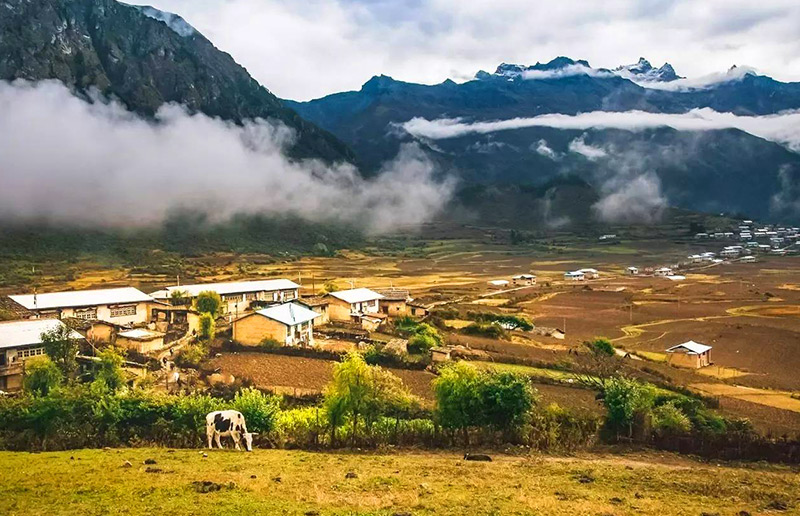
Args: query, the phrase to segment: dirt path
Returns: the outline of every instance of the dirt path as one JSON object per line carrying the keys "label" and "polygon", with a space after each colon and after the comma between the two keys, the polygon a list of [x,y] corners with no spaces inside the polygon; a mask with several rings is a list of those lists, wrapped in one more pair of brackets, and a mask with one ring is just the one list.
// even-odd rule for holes
{"label": "dirt path", "polygon": [[800,399],[793,398],[790,392],[754,388],[748,387],[713,383],[697,383],[695,384],[690,384],[689,387],[702,393],[714,396],[723,396],[759,404],[771,407],[800,413]]}

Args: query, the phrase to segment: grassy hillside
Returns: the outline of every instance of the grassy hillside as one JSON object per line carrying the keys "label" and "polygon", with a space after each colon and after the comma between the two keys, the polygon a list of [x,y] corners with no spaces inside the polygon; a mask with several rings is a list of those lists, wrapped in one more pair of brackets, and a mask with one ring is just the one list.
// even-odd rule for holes
{"label": "grassy hillside", "polygon": [[[188,514],[366,514],[385,515],[408,514],[533,514],[564,515],[585,514],[732,515],[796,509],[800,503],[800,478],[786,468],[756,466],[748,467],[698,463],[668,455],[588,455],[575,458],[496,456],[494,463],[463,462],[457,452],[360,455],[269,450],[257,450],[251,454],[227,450],[210,452],[206,459],[199,450],[115,449],[34,454],[22,453],[0,453],[0,513],[8,515],[51,514],[169,514],[174,516]],[[194,482],[213,482],[209,493]],[[144,465],[144,459],[154,459],[156,464]],[[345,478],[352,471],[357,478]],[[132,467],[122,467],[127,459]]]}

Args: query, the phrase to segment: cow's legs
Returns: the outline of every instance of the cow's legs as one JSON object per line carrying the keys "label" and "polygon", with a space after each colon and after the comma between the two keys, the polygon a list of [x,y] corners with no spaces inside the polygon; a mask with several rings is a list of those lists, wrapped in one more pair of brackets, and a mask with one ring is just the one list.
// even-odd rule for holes
{"label": "cow's legs", "polygon": [[213,449],[212,442],[214,431],[211,429],[207,429],[207,435],[208,447],[209,449]]}
{"label": "cow's legs", "polygon": [[233,431],[235,432],[231,432],[231,436],[234,441],[235,445],[235,449],[241,451],[240,444],[240,438],[241,434],[238,432]]}
{"label": "cow's legs", "polygon": [[215,435],[215,440],[218,447],[218,448],[222,449],[223,447],[220,440],[220,436],[219,432],[216,432]]}

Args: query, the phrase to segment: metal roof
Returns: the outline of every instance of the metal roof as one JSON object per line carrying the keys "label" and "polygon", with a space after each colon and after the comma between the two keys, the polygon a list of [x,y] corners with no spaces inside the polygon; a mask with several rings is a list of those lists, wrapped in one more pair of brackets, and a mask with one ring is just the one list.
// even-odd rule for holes
{"label": "metal roof", "polygon": [[153,301],[152,297],[132,287],[49,293],[44,293],[17,295],[12,295],[8,297],[29,310],[40,310],[61,308],[80,307],[134,303]]}
{"label": "metal roof", "polygon": [[512,279],[532,279],[536,278],[536,276],[531,274],[520,274],[512,277]]}
{"label": "metal roof", "polygon": [[335,292],[331,292],[330,295],[336,298],[351,304],[356,303],[383,299],[384,296],[376,292],[366,288],[358,288]]}
{"label": "metal roof", "polygon": [[[0,324],[0,348],[14,348],[42,344],[41,334],[66,326],[63,322],[57,319],[35,319],[33,320],[25,320],[2,322]],[[73,330],[70,334],[72,338],[79,339],[83,339],[83,336]]]}
{"label": "metal roof", "polygon": [[287,326],[293,326],[305,323],[314,319],[322,315],[299,304],[291,302],[256,311],[255,313],[284,324]]}
{"label": "metal roof", "polygon": [[666,350],[666,352],[674,352],[678,351],[685,350],[689,352],[689,354],[701,354],[712,349],[712,347],[692,341],[689,341],[684,343],[674,346]]}
{"label": "metal roof", "polygon": [[151,340],[157,338],[162,337],[166,334],[163,333],[152,331],[145,329],[131,329],[133,330],[124,331],[119,333],[118,336],[131,339],[140,340]]}
{"label": "metal roof", "polygon": [[275,279],[273,280],[263,280],[209,283],[205,284],[195,284],[175,286],[168,287],[152,294],[155,298],[162,299],[169,298],[174,291],[185,292],[191,297],[197,297],[201,291],[214,291],[221,295],[245,293],[262,292],[299,289],[299,285],[287,279]]}

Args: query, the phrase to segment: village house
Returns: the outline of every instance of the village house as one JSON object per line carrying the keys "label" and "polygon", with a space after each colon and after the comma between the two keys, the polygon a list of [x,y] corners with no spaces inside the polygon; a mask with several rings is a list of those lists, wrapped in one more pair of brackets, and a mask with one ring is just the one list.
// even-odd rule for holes
{"label": "village house", "polygon": [[583,272],[579,271],[573,271],[569,272],[564,273],[564,279],[568,281],[581,281],[585,280],[585,276]]}
{"label": "village house", "polygon": [[332,321],[349,322],[361,322],[361,318],[365,316],[369,317],[373,317],[379,314],[379,302],[384,296],[372,290],[365,288],[355,288],[355,289],[333,292],[326,296],[329,301],[329,316]]}
{"label": "village house", "polygon": [[297,303],[291,302],[258,310],[235,320],[232,324],[234,341],[244,346],[256,346],[267,340],[273,340],[284,346],[300,346],[304,347],[313,346],[314,342],[313,330],[314,320],[321,315]]}
{"label": "village house", "polygon": [[329,311],[329,300],[327,297],[319,296],[311,296],[309,297],[304,297],[297,300],[297,302],[319,314],[319,317],[314,320],[315,326],[322,326],[327,324],[330,322]]}
{"label": "village house", "polygon": [[491,280],[487,282],[491,287],[496,288],[504,288],[509,286],[510,282],[507,280]]}
{"label": "village house", "polygon": [[132,287],[49,293],[38,293],[8,296],[15,302],[27,309],[38,318],[62,319],[72,317],[85,320],[101,320],[120,325],[136,325],[146,323],[150,318],[150,307],[156,303],[152,297]]}
{"label": "village house", "polygon": [[[0,391],[11,392],[21,390],[26,360],[45,355],[44,345],[41,334],[61,328],[65,326],[62,321],[53,319],[30,319],[0,322]],[[84,338],[72,329],[70,334],[73,338],[82,340]]]}
{"label": "village house", "polygon": [[380,313],[390,317],[401,317],[409,315],[408,304],[412,299],[408,290],[395,288],[386,288],[373,290],[383,297],[379,300],[379,307]]}
{"label": "village house", "polygon": [[628,275],[637,275],[639,274],[639,270],[637,267],[633,266],[629,266],[626,270]]}
{"label": "village house", "polygon": [[234,316],[241,314],[250,310],[271,304],[278,304],[298,299],[300,285],[286,279],[275,279],[271,280],[263,280],[198,284],[172,286],[150,294],[153,298],[167,302],[171,301],[174,296],[194,302],[200,293],[206,291],[213,291],[220,295],[222,302],[222,313]]}
{"label": "village house", "polygon": [[430,312],[429,307],[418,302],[412,301],[407,304],[409,311],[409,315],[413,317],[422,318],[427,317]]}
{"label": "village house", "polygon": [[757,258],[756,257],[752,255],[748,255],[741,258],[740,262],[743,263],[753,263],[757,262]]}
{"label": "village house", "polygon": [[668,267],[662,267],[655,269],[653,273],[655,275],[653,276],[663,277],[672,276],[673,274],[673,269],[672,269]]}
{"label": "village house", "polygon": [[116,336],[115,345],[121,348],[135,351],[142,354],[147,354],[165,349],[165,333],[141,328],[143,329],[132,329],[118,332]]}
{"label": "village house", "polygon": [[512,281],[515,286],[521,286],[532,285],[536,284],[537,276],[530,274],[520,274],[512,277]]}
{"label": "village house", "polygon": [[672,365],[697,369],[707,366],[711,364],[711,351],[712,347],[692,341],[690,341],[671,347],[666,350],[667,356],[667,362]]}
{"label": "village house", "polygon": [[585,268],[583,269],[579,269],[577,272],[583,273],[586,280],[587,279],[596,279],[600,277],[600,273],[598,270],[591,268]]}

